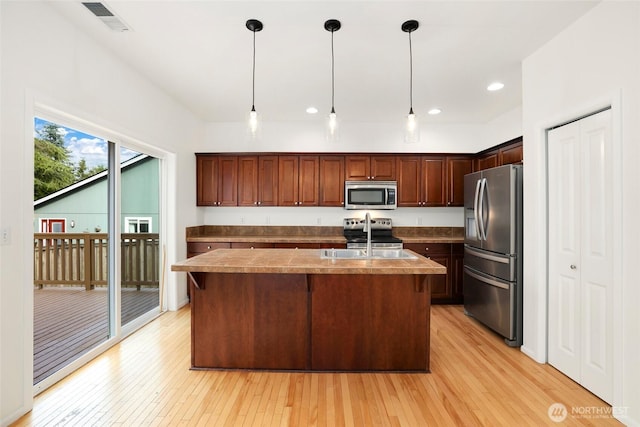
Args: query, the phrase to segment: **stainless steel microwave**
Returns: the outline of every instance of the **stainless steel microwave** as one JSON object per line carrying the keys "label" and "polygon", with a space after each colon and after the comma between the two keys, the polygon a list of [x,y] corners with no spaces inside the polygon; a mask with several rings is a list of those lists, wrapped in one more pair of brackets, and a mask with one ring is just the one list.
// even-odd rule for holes
{"label": "stainless steel microwave", "polygon": [[397,209],[397,181],[345,181],[345,209],[353,210],[356,209]]}

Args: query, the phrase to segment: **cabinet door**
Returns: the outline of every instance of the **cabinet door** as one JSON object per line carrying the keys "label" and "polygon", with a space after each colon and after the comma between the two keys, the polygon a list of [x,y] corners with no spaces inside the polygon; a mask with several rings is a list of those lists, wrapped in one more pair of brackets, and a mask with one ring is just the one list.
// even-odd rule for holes
{"label": "cabinet door", "polygon": [[499,161],[500,165],[522,163],[523,157],[523,147],[522,142],[518,142],[508,146],[500,150],[499,157]]}
{"label": "cabinet door", "polygon": [[197,189],[197,206],[213,206],[217,205],[218,199],[218,156],[197,155],[196,160],[196,165],[197,177],[196,181]]}
{"label": "cabinet door", "polygon": [[422,180],[424,200],[424,206],[446,206],[446,161],[445,157],[429,156],[424,156],[422,163]]}
{"label": "cabinet door", "polygon": [[475,171],[479,171],[499,166],[498,165],[498,152],[489,153],[481,157],[476,160],[476,164]]}
{"label": "cabinet door", "polygon": [[473,159],[469,157],[447,157],[447,206],[464,206],[464,176],[469,173],[473,172]]}
{"label": "cabinet door", "polygon": [[344,206],[344,178],[345,164],[343,156],[320,156],[320,165],[319,206]]}
{"label": "cabinet door", "polygon": [[220,156],[218,160],[219,167],[218,184],[218,206],[237,206],[237,156]]}
{"label": "cabinet door", "polygon": [[319,156],[299,156],[299,166],[298,205],[307,206],[318,206],[319,182]]}
{"label": "cabinet door", "polygon": [[297,206],[298,202],[298,156],[279,156],[278,163],[279,167],[278,192],[278,200],[280,206]]}
{"label": "cabinet door", "polygon": [[370,165],[371,179],[381,181],[392,181],[396,180],[396,156],[370,156]]}
{"label": "cabinet door", "polygon": [[230,248],[230,243],[218,242],[187,242],[187,258],[188,258],[220,248]]}
{"label": "cabinet door", "polygon": [[370,162],[370,157],[365,155],[359,156],[346,156],[345,161],[345,180],[358,180],[362,181],[371,179]]}
{"label": "cabinet door", "polygon": [[278,168],[278,156],[260,156],[258,159],[258,181],[257,185],[258,191],[258,206],[278,206],[278,177],[279,173]]}
{"label": "cabinet door", "polygon": [[258,156],[242,156],[238,158],[238,206],[256,206],[258,202]]}
{"label": "cabinet door", "polygon": [[451,255],[440,255],[430,256],[429,258],[435,262],[444,266],[447,268],[447,275],[430,275],[431,285],[431,293],[432,303],[436,303],[450,299],[452,295],[451,288]]}
{"label": "cabinet door", "polygon": [[463,269],[464,265],[463,260],[464,256],[463,252],[464,248],[464,244],[452,244],[452,250],[451,263],[452,261],[450,276],[451,274],[451,284],[453,300],[454,303],[463,304]]}
{"label": "cabinet door", "polygon": [[422,202],[421,169],[421,156],[398,156],[396,169],[397,173],[397,183],[398,187],[397,196],[397,203],[398,207],[413,207],[420,206]]}

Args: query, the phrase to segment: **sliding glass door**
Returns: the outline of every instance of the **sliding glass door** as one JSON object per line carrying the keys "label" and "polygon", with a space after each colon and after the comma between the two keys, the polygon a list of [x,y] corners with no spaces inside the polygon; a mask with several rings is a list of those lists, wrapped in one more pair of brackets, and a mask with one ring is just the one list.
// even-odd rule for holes
{"label": "sliding glass door", "polygon": [[34,157],[34,385],[38,391],[46,388],[107,347],[102,345],[113,339],[118,340],[158,314],[161,306],[164,253],[161,243],[161,180],[162,160],[157,156],[145,153],[145,149],[128,147],[60,123],[35,118]]}
{"label": "sliding glass door", "polygon": [[160,274],[163,257],[160,241],[160,159],[125,147],[121,147],[120,175],[121,179],[121,280],[120,292],[122,325],[126,325],[153,310],[158,310],[160,298],[161,275]]}

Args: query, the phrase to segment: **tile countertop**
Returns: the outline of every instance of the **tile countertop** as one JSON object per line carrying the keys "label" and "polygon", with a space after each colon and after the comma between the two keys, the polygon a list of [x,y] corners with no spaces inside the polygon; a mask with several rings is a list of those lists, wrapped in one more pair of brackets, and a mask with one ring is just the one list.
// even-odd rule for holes
{"label": "tile countertop", "polygon": [[[325,243],[346,244],[342,227],[298,226],[198,226],[186,228],[186,242],[253,242],[276,243]],[[464,243],[464,227],[394,227],[393,235],[403,240],[403,243]]]}
{"label": "tile countertop", "polygon": [[322,259],[319,249],[218,249],[188,259],[177,263],[170,266],[172,271],[195,273],[257,273],[314,274],[406,274],[417,275],[446,274],[446,267],[410,251],[417,258],[413,259]]}

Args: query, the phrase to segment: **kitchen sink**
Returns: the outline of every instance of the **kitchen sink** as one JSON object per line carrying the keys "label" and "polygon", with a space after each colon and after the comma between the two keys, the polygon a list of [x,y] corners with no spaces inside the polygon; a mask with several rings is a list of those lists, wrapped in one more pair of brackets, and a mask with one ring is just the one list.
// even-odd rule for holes
{"label": "kitchen sink", "polygon": [[401,249],[372,249],[372,257],[367,257],[366,250],[360,249],[323,249],[321,252],[321,258],[324,259],[400,259],[418,259],[415,255]]}

